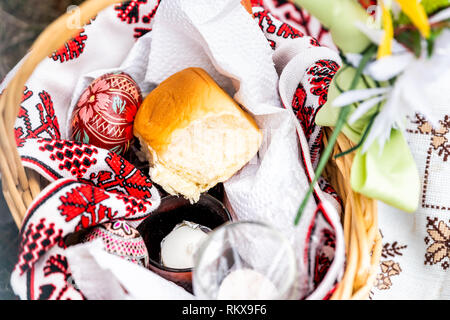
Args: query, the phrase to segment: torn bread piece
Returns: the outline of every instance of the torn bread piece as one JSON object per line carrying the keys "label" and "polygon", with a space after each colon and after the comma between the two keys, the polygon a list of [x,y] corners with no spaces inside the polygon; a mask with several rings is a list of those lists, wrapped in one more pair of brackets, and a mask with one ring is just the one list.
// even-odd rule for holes
{"label": "torn bread piece", "polygon": [[201,193],[205,192],[219,183],[226,181],[250,161],[257,153],[262,143],[263,135],[251,116],[244,111],[202,68],[188,68],[173,75],[164,81],[148,95],[139,109],[134,122],[134,135],[139,138],[150,163],[150,178],[168,193],[175,195],[180,194],[193,202],[198,202]]}

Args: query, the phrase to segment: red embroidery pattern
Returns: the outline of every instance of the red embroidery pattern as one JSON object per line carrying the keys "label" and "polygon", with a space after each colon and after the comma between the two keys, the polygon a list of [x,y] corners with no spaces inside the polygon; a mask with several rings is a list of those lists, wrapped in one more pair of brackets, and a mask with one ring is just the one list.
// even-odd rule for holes
{"label": "red embroidery pattern", "polygon": [[315,127],[315,109],[311,106],[306,106],[306,102],[307,94],[301,82],[297,88],[293,98],[292,107],[295,114],[299,120],[307,140],[309,140],[313,131]]}
{"label": "red embroidery pattern", "polygon": [[22,274],[28,270],[48,249],[56,244],[64,246],[62,237],[63,231],[62,229],[55,229],[55,224],[53,223],[48,224],[43,217],[37,225],[30,223],[27,227],[26,231],[21,235],[21,242],[19,250],[19,256],[18,267]]}
{"label": "red embroidery pattern", "polygon": [[112,220],[117,214],[117,212],[113,212],[112,209],[101,204],[101,202],[111,197],[101,189],[87,185],[82,185],[73,189],[64,196],[60,196],[61,205],[57,208],[62,215],[66,217],[66,223],[82,215],[80,221],[75,230],[85,229],[103,222],[105,219]]}
{"label": "red embroidery pattern", "polygon": [[329,86],[334,76],[338,72],[339,66],[335,61],[329,60],[320,60],[313,66],[307,71],[307,74],[312,76],[309,79],[310,84],[312,85],[311,92],[314,95],[319,96],[319,108],[326,104]]}
{"label": "red embroidery pattern", "polygon": [[334,228],[321,202],[318,206],[313,218],[309,223],[308,231],[306,238],[304,256],[307,265],[309,277],[306,295],[307,296],[314,292],[327,274],[331,265],[334,261],[336,248],[336,236]]}
{"label": "red embroidery pattern", "polygon": [[286,23],[283,23],[279,28],[277,34],[279,36],[285,38],[289,38],[293,39],[302,37],[305,35],[296,29]]}
{"label": "red embroidery pattern", "polygon": [[320,188],[326,193],[332,196],[341,208],[345,207],[342,201],[342,200],[337,193],[329,183],[330,182],[326,181],[323,177],[320,177],[318,183]]}
{"label": "red embroidery pattern", "polygon": [[[319,161],[320,155],[324,145],[323,144],[323,132],[322,128],[317,127],[316,132],[317,133],[314,139],[309,141],[311,160],[312,161],[314,169],[316,167]],[[326,191],[323,189],[322,189],[322,190]]]}
{"label": "red embroidery pattern", "polygon": [[333,260],[334,256],[330,255],[330,251],[334,253],[336,241],[334,232],[329,229],[323,229],[321,232],[319,244],[320,242],[323,246],[317,251],[315,258],[314,280],[313,281],[316,288],[319,285],[325,276],[329,269]]}
{"label": "red embroidery pattern", "polygon": [[[334,76],[340,67],[336,62],[329,60],[321,60],[316,62],[313,66],[308,69],[306,73],[309,77],[307,79],[307,83],[300,83],[297,88],[292,101],[292,108],[300,123],[310,148],[311,161],[314,167],[317,163],[323,146],[323,129],[315,125],[315,120],[317,113],[327,100],[329,86]],[[310,93],[314,96],[318,96],[318,101],[308,101],[308,94],[304,86],[309,87]]]}
{"label": "red embroidery pattern", "polygon": [[127,195],[139,199],[146,200],[150,200],[157,190],[152,190],[153,185],[148,176],[122,157],[115,153],[77,142],[65,140],[57,140],[36,139],[25,142],[24,149],[27,153],[21,155],[23,161],[31,164],[51,180],[55,180],[63,178],[74,178],[83,183],[100,188],[112,193]]}
{"label": "red embroidery pattern", "polygon": [[39,147],[40,151],[50,153],[49,160],[61,162],[58,166],[59,170],[69,171],[74,176],[80,178],[87,170],[89,168],[97,163],[97,160],[93,156],[98,153],[98,150],[94,147],[71,141],[61,140],[39,140],[38,143],[44,143],[44,145]]}
{"label": "red embroidery pattern", "polygon": [[158,0],[156,6],[151,10],[149,14],[143,16],[142,21],[145,23],[149,24],[155,15],[158,7],[161,1],[162,0]]}
{"label": "red embroidery pattern", "polygon": [[271,11],[272,16],[282,21],[287,23],[295,28],[304,34],[311,37],[311,45],[315,46],[319,46],[319,43],[322,39],[329,32],[324,27],[320,26],[318,33],[314,33],[311,29],[310,25],[311,25],[312,16],[302,9],[291,2],[286,0],[252,0],[252,6],[261,6]]}
{"label": "red embroidery pattern", "polygon": [[[39,95],[41,102],[35,106],[39,114],[38,119],[32,120],[30,116],[31,109],[28,110],[21,106],[17,119],[23,121],[23,125],[20,125],[15,128],[15,133],[16,143],[18,147],[22,146],[26,139],[37,138],[43,138],[60,139],[60,131],[58,122],[54,111],[53,102],[48,92],[42,91]],[[22,104],[33,96],[33,92],[26,87],[24,93],[22,100]],[[37,127],[35,123],[39,123]]]}
{"label": "red embroidery pattern", "polygon": [[77,58],[83,53],[85,48],[85,44],[88,38],[88,36],[84,33],[86,29],[82,29],[74,38],[70,40],[62,47],[53,53],[50,57],[55,61],[59,61],[63,63],[67,61],[73,60]]}
{"label": "red embroidery pattern", "polygon": [[[315,164],[319,157],[323,146],[323,130],[315,125],[315,118],[317,113],[320,108],[317,109],[312,106],[306,106],[307,94],[301,82],[294,95],[292,106],[293,110],[299,121],[310,147],[311,162]],[[331,186],[328,188],[332,190]]]}
{"label": "red embroidery pattern", "polygon": [[77,298],[85,300],[85,298],[79,290],[74,285],[73,279],[69,267],[68,262],[66,257],[59,254],[52,256],[46,261],[44,268],[44,276],[47,277],[54,275],[62,275],[64,280],[61,284],[60,288],[57,288],[56,285],[57,281],[54,281],[53,283],[40,286],[40,292],[38,300],[48,300],[52,299],[57,300],[61,300],[65,297],[69,300],[74,299],[73,294]]}
{"label": "red embroidery pattern", "polygon": [[[156,4],[152,10],[147,14],[141,14],[141,10],[140,6],[143,4],[147,4],[148,0],[128,0],[130,1],[125,1],[121,4],[115,6],[114,9],[118,12],[117,15],[120,20],[129,24],[135,24],[141,22],[145,24],[150,24],[155,14],[160,3],[160,0],[158,0]],[[141,27],[137,27],[133,30],[135,31],[134,37],[137,39],[141,37],[152,30],[151,28]]]}
{"label": "red embroidery pattern", "polygon": [[141,4],[146,4],[148,0],[128,0],[130,1],[125,1],[121,4],[115,6],[115,10],[118,11],[117,17],[118,16],[121,20],[122,21],[129,23],[127,24],[137,23],[139,20],[140,15],[139,13]]}
{"label": "red embroidery pattern", "polygon": [[149,207],[153,205],[151,203],[144,200],[131,197],[128,196],[124,194],[118,194],[118,199],[122,200],[125,205],[126,205],[126,212],[125,217],[128,218],[137,215],[138,213],[142,213],[142,214],[148,211],[149,211]]}
{"label": "red embroidery pattern", "polygon": [[110,192],[121,193],[126,194],[141,199],[151,199],[151,194],[150,190],[152,186],[151,181],[140,171],[121,157],[114,153],[109,153],[105,160],[112,171],[100,171],[97,173],[92,173],[89,180],[85,182],[91,181],[91,183]]}
{"label": "red embroidery pattern", "polygon": [[[259,20],[257,21],[262,31],[271,34],[273,34],[281,38],[286,39],[288,38],[293,39],[305,36],[303,33],[286,23],[281,23],[278,27],[274,22],[274,18],[269,11],[265,10],[254,13],[254,17]],[[276,41],[268,39],[271,46],[274,50],[276,47]]]}

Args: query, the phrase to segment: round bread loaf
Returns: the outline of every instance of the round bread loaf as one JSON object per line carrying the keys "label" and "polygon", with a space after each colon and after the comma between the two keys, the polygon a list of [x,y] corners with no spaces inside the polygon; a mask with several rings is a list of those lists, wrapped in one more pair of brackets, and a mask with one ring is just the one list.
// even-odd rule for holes
{"label": "round bread loaf", "polygon": [[173,75],[164,81],[146,97],[137,113],[134,124],[134,133],[140,140],[150,162],[150,175],[153,181],[163,187],[165,191],[171,194],[180,194],[194,202],[198,201],[201,193],[207,191],[218,183],[226,181],[251,160],[259,150],[263,136],[255,122],[203,69],[197,68],[188,68]]}

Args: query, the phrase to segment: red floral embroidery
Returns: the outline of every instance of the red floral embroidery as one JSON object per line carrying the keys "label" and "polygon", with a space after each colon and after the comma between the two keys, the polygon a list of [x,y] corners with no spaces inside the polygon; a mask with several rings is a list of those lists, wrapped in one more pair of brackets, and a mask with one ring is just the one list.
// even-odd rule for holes
{"label": "red floral embroidery", "polygon": [[54,61],[58,61],[58,60],[62,63],[68,61],[78,58],[84,51],[86,42],[89,37],[84,33],[86,29],[82,29],[74,38],[70,40],[62,47],[56,51],[50,56]]}
{"label": "red floral embroidery", "polygon": [[141,199],[150,199],[152,195],[150,191],[152,184],[150,180],[140,171],[121,157],[114,153],[109,153],[105,160],[112,171],[99,171],[101,172],[91,174],[89,181],[95,182],[95,185],[104,189],[110,192],[121,193],[126,194]]}
{"label": "red floral embroidery", "polygon": [[66,221],[68,222],[82,215],[79,223],[76,229],[77,230],[94,226],[100,223],[106,218],[110,221],[118,212],[113,212],[111,208],[101,205],[101,202],[111,197],[103,190],[89,185],[83,185],[73,189],[64,196],[59,197],[62,204],[57,208],[63,216],[66,216]]}
{"label": "red floral embroidery", "polygon": [[[60,131],[52,100],[50,94],[45,90],[39,93],[40,103],[35,106],[39,116],[35,120],[30,117],[30,113],[35,110],[30,109],[26,109],[22,106],[21,106],[17,120],[22,120],[24,125],[15,127],[15,133],[16,143],[18,147],[22,146],[26,139],[39,138],[45,138],[60,139]],[[22,104],[33,96],[33,92],[26,87],[24,93],[22,100]]]}

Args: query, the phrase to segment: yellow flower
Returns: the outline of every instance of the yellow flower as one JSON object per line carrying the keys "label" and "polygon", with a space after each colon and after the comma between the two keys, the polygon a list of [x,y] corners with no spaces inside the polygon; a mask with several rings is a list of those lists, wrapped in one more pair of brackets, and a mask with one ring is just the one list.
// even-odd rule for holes
{"label": "yellow flower", "polygon": [[[409,17],[412,22],[420,31],[423,37],[428,38],[430,35],[430,26],[426,12],[419,0],[395,0],[400,6],[403,12]],[[382,42],[379,47],[378,54],[378,59],[388,56],[392,54],[392,42],[394,38],[394,31],[392,17],[390,11],[390,1],[381,0],[380,3],[382,11],[382,20],[384,32],[384,36]]]}
{"label": "yellow flower", "polygon": [[418,28],[424,38],[429,38],[430,34],[430,26],[426,12],[422,4],[417,0],[395,0],[400,6],[402,10],[411,20],[414,25]]}
{"label": "yellow flower", "polygon": [[392,54],[392,43],[394,36],[394,31],[392,17],[389,8],[385,5],[383,1],[381,1],[382,15],[384,34],[383,40],[378,49],[378,53],[377,58],[379,59]]}

